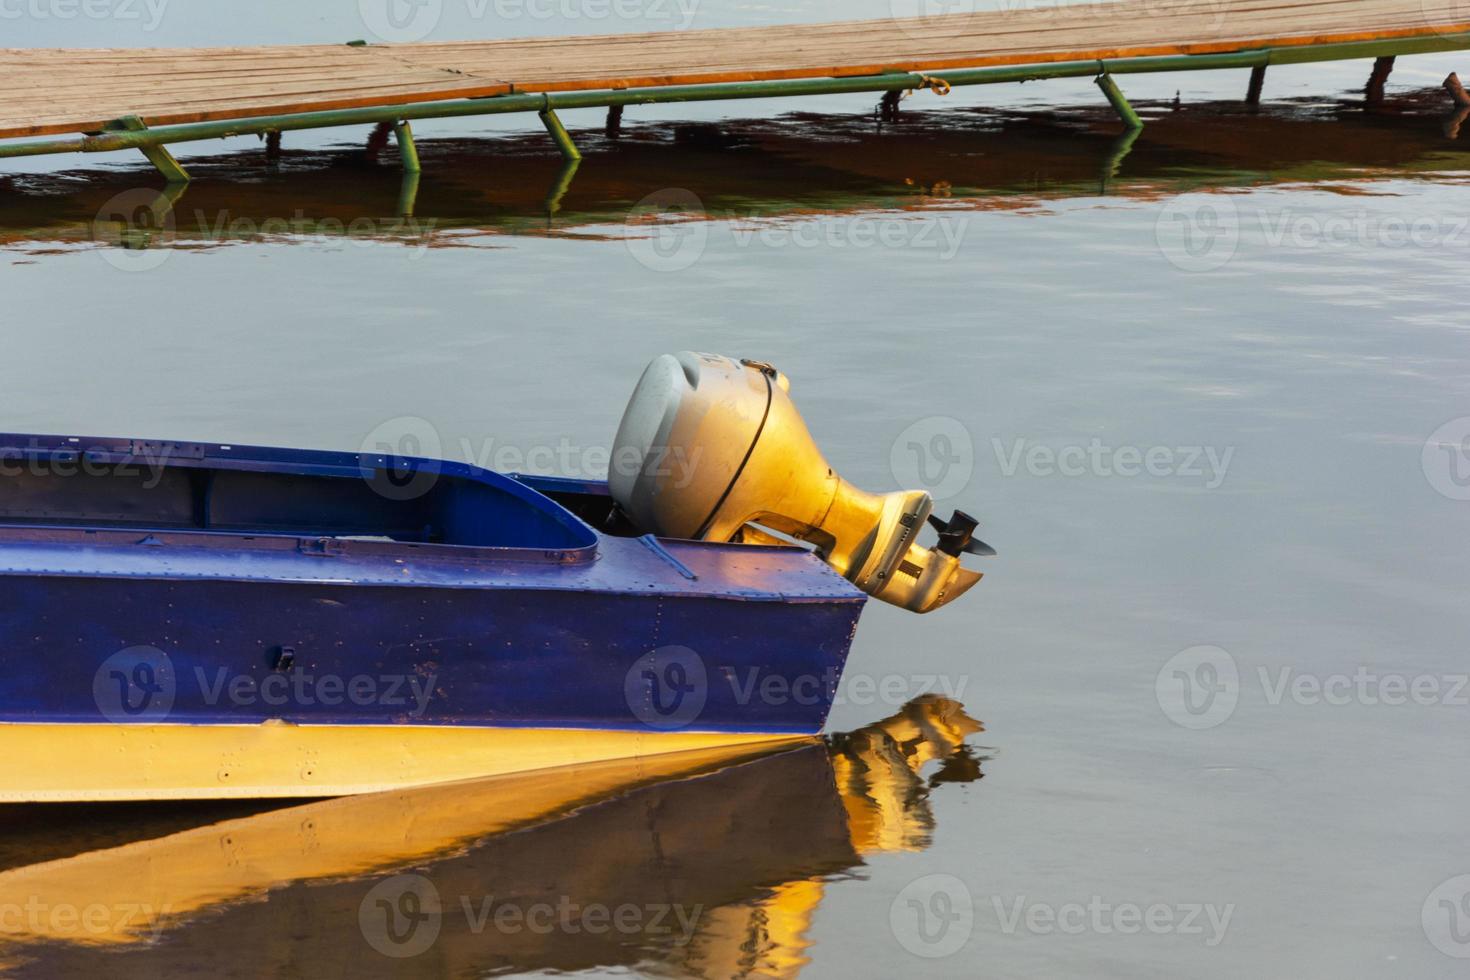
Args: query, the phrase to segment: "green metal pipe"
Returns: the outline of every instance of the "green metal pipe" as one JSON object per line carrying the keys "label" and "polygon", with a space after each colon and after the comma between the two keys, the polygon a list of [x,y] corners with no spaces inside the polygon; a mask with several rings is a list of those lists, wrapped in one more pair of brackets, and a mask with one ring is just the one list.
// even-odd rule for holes
{"label": "green metal pipe", "polygon": [[924,88],[931,78],[941,78],[951,86],[1008,83],[1057,78],[1136,73],[1227,69],[1432,52],[1470,48],[1469,34],[1203,54],[1131,58],[932,71],[929,75],[909,71],[870,75],[571,92],[519,93],[492,97],[276,115],[158,127],[126,132],[105,132],[91,136],[0,144],[0,158],[75,152],[102,152],[252,134],[425,119],[581,108],[888,91]]}
{"label": "green metal pipe", "polygon": [[574,163],[580,161],[582,157],[580,152],[554,110],[548,106],[539,112],[539,116],[565,160]]}
{"label": "green metal pipe", "polygon": [[567,192],[580,165],[580,159],[568,159],[563,164],[547,193],[544,204],[549,218],[554,216],[560,209],[561,202]]}
{"label": "green metal pipe", "polygon": [[153,144],[140,147],[142,153],[154,167],[162,173],[167,183],[188,183],[191,179],[189,174],[163,144]]}
{"label": "green metal pipe", "polygon": [[1129,153],[1142,132],[1142,127],[1135,128],[1129,127],[1114,140],[1102,165],[1099,192],[1103,195],[1108,194],[1108,183],[1118,174],[1122,163]]}
{"label": "green metal pipe", "polygon": [[405,170],[400,187],[400,192],[397,205],[397,213],[399,217],[407,218],[413,216],[416,205],[416,200],[421,181],[421,172]]}
{"label": "green metal pipe", "polygon": [[[1254,49],[1246,51],[1211,54],[1172,56],[1155,56],[1105,60],[1091,63],[1101,66],[1101,71],[1107,74],[1161,73],[1179,71],[1248,68],[1270,63],[1274,52],[1281,49]],[[1470,39],[1465,43],[1470,47]]]}
{"label": "green metal pipe", "polygon": [[405,120],[397,123],[395,127],[395,138],[400,151],[403,166],[405,173],[414,174],[420,173],[422,169],[418,153],[409,122]]}
{"label": "green metal pipe", "polygon": [[1142,121],[1110,74],[1102,74],[1095,79],[1096,83],[1103,92],[1112,107],[1123,120],[1129,130],[1140,129],[1144,126]]}
{"label": "green metal pipe", "polygon": [[[141,145],[139,148],[142,153],[164,176],[167,184],[187,184],[190,180],[190,176],[162,143]],[[114,121],[111,127],[124,132],[144,132],[147,128],[142,119],[135,115],[129,115]]]}
{"label": "green metal pipe", "polygon": [[1356,42],[1344,42],[1333,44],[1284,47],[1270,49],[1270,64],[1275,65],[1321,62],[1325,61],[1366,59],[1388,56],[1422,54],[1465,49],[1470,46],[1470,34],[1463,33],[1439,36]]}

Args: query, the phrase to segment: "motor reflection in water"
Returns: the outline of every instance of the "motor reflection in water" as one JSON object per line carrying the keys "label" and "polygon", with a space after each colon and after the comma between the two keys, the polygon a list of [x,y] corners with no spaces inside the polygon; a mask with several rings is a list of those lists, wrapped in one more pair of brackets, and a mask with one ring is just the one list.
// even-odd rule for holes
{"label": "motor reflection in water", "polygon": [[[735,746],[282,807],[221,819],[218,810],[196,810],[197,825],[181,829],[177,806],[149,837],[149,808],[111,807],[73,817],[80,843],[66,851],[67,809],[51,808],[51,820],[26,810],[0,860],[0,963],[18,974],[54,976],[454,975],[624,967],[671,975],[794,977],[807,961],[810,921],[829,881],[851,875],[869,853],[923,849],[935,825],[928,794],[943,783],[975,781],[985,758],[964,741],[983,729],[956,701],[928,696],[860,730],[774,748]],[[29,835],[50,842],[32,863],[20,863]]]}

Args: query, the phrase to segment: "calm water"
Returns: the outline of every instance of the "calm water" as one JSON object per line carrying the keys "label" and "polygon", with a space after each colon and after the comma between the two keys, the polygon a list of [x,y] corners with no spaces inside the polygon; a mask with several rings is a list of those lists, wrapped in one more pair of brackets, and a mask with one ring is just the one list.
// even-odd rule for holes
{"label": "calm water", "polygon": [[[631,109],[622,141],[600,138],[598,114],[567,114],[588,158],[568,182],[544,137],[519,120],[422,125],[424,178],[405,189],[390,151],[376,164],[361,159],[363,133],[287,134],[287,157],[270,168],[253,140],[226,141],[185,160],[200,179],[175,201],[159,201],[156,177],[125,157],[12,165],[0,177],[0,278],[8,346],[0,430],[149,436],[357,450],[368,435],[427,419],[445,455],[576,476],[596,469],[639,370],[656,353],[696,347],[775,362],[834,465],[867,489],[921,486],[977,515],[999,556],[966,600],[923,619],[875,604],[865,612],[828,742],[671,782],[592,773],[584,796],[448,827],[461,808],[432,797],[374,809],[108,808],[1,812],[0,890],[9,895],[110,894],[117,880],[142,880],[176,907],[155,941],[0,947],[17,974],[419,975],[572,971],[714,976],[1462,976],[1470,942],[1466,649],[1470,446],[1470,144],[1445,136],[1439,80],[1463,60],[1401,58],[1385,112],[1366,115],[1352,98],[1366,64],[1272,70],[1262,114],[1242,113],[1243,73],[1128,79],[1152,124],[1125,154],[1091,84],[1059,82],[915,98],[901,125],[877,128],[868,96],[785,104]],[[230,10],[179,0],[151,32],[97,21],[7,20],[5,43],[114,45],[346,40],[366,33],[350,3],[326,14],[282,3]],[[404,880],[359,865],[426,877],[444,904],[441,933],[422,956],[381,956],[357,911]],[[587,906],[683,909],[694,924],[659,932],[647,918],[598,934],[485,927],[482,901],[555,902],[558,895]],[[610,23],[571,14],[481,21],[449,2],[435,38],[656,28],[667,11]],[[694,26],[884,14],[814,2],[780,9],[701,4]]]}

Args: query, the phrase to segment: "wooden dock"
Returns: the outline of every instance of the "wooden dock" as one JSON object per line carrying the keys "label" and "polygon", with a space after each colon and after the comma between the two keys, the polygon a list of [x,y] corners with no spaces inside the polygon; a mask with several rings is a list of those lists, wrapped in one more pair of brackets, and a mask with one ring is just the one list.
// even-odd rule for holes
{"label": "wooden dock", "polygon": [[1457,0],[1120,0],[1116,2],[808,25],[597,36],[389,45],[350,44],[198,49],[0,49],[0,140],[70,133],[98,134],[85,139],[0,145],[0,155],[133,148],[168,156],[163,144],[233,134],[510,111],[540,110],[565,153],[576,154],[553,112],[561,107],[850,91],[879,91],[1094,74],[1126,121],[1138,125],[1110,76],[1129,72],[1248,67],[1263,71],[1267,64],[1395,55],[1470,47],[1470,8]]}

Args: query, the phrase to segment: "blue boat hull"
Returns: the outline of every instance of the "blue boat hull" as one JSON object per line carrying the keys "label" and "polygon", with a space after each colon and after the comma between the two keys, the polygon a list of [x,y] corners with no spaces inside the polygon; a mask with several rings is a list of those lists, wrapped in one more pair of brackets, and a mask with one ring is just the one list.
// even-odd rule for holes
{"label": "blue boat hull", "polygon": [[626,526],[599,482],[512,477],[444,461],[255,447],[0,435],[0,746],[0,800],[142,799],[343,794],[603,759],[813,735],[824,725],[866,596],[817,558],[801,548],[657,539]]}
{"label": "blue boat hull", "polygon": [[678,598],[512,589],[477,590],[58,577],[7,580],[0,592],[6,684],[0,687],[0,721],[224,723],[483,725],[722,732],[816,733],[825,721],[861,607],[855,603],[770,603],[690,596]]}

